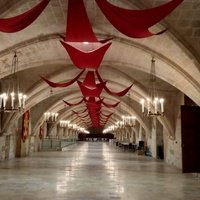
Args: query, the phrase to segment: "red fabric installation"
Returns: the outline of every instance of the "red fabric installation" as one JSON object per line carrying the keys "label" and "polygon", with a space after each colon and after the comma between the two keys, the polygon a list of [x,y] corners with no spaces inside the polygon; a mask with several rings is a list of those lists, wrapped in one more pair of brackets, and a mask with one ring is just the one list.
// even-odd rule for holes
{"label": "red fabric installation", "polygon": [[84,86],[82,82],[78,81],[77,82],[84,97],[99,97],[106,83],[104,82],[105,83],[96,84],[96,88],[94,89],[90,89]]}
{"label": "red fabric installation", "polygon": [[[156,35],[150,32],[149,32],[148,28],[154,25],[160,21],[172,12],[183,0],[173,0],[168,3],[165,4],[157,7],[144,10],[131,10],[125,9],[115,6],[111,4],[106,0],[96,0],[96,2],[106,17],[115,28],[124,34],[130,37],[137,38],[141,38],[148,37],[154,35]],[[161,34],[165,31],[160,32],[156,34]]]}
{"label": "red fabric installation", "polygon": [[111,44],[112,43],[108,43],[109,40],[103,40],[99,42],[96,37],[93,31],[88,18],[84,4],[83,0],[69,0],[68,3],[68,10],[67,23],[66,36],[63,43],[63,41],[60,41],[68,53],[71,59],[75,66],[82,69],[89,68],[93,69],[97,69],[99,66],[105,54],[105,53]]}
{"label": "red fabric installation", "polygon": [[[91,51],[85,51],[81,50],[73,45],[72,45],[69,43],[68,43],[61,41],[61,43],[64,47],[68,53],[74,65],[81,69],[89,68],[92,69],[98,69],[98,68],[101,63],[105,53],[109,47],[110,47],[111,43],[101,44],[100,47],[97,48]],[[82,44],[83,46],[88,44]],[[99,44],[98,45],[99,47]]]}
{"label": "red fabric installation", "polygon": [[85,116],[77,115],[79,117],[84,119],[85,118],[89,116],[88,112]]}
{"label": "red fabric installation", "polygon": [[82,114],[86,112],[87,111],[87,107],[85,110],[79,111],[77,112],[73,110],[71,111],[75,114]]}
{"label": "red fabric installation", "polygon": [[48,4],[51,1],[49,0],[43,0],[37,5],[28,11],[24,13],[14,17],[2,19],[0,19],[0,30],[1,32],[5,32],[10,33],[17,32],[27,27],[28,26],[37,19],[37,18],[42,12]]}
{"label": "red fabric installation", "polygon": [[[131,85],[127,88],[120,92],[113,92],[107,88],[106,84],[104,84],[104,87],[103,87],[106,92],[111,95],[120,97],[125,95],[131,88],[133,85],[134,84]],[[104,83],[98,71],[96,71],[97,76],[100,82],[100,83]]]}
{"label": "red fabric installation", "polygon": [[116,104],[109,104],[103,101],[102,103],[105,107],[110,108],[112,108],[117,107],[120,102],[114,103]]}
{"label": "red fabric installation", "polygon": [[89,97],[88,101],[87,99],[86,101],[85,99],[87,106],[92,107],[101,106],[101,104],[103,101],[101,98],[99,101],[95,101],[95,97]]}
{"label": "red fabric installation", "polygon": [[65,41],[76,42],[97,42],[97,39],[93,31],[88,18],[84,4],[83,0],[69,0],[68,3],[68,8],[67,25],[66,36]]}
{"label": "red fabric installation", "polygon": [[129,87],[120,92],[114,92],[110,90],[104,85],[104,90],[109,94],[115,96],[121,97],[125,95],[126,95],[133,85],[132,83]]}
{"label": "red fabric installation", "polygon": [[106,117],[107,117],[113,114],[114,113],[106,114],[105,114],[101,112],[102,115]]}
{"label": "red fabric installation", "polygon": [[44,77],[41,76],[41,77],[49,86],[54,87],[67,87],[71,85],[78,80],[81,75],[82,75],[85,70],[82,70],[75,78],[68,82],[62,83],[55,83],[50,81]]}
{"label": "red fabric installation", "polygon": [[88,71],[86,76],[83,82],[83,85],[88,88],[93,89],[97,88],[96,87],[96,83],[95,80],[94,71]]}
{"label": "red fabric installation", "polygon": [[80,105],[83,101],[84,103],[84,98],[81,98],[83,99],[76,103],[70,103],[64,100],[62,101],[69,106],[73,106]]}

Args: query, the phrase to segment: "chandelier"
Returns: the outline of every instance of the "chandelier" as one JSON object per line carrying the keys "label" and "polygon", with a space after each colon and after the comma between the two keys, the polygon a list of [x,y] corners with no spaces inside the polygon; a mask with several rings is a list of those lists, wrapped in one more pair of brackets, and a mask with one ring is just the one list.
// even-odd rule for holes
{"label": "chandelier", "polygon": [[[123,121],[118,122],[118,124],[117,124],[120,128],[131,127],[135,126],[136,124],[136,117],[133,115],[123,115],[121,116],[122,120]],[[130,98],[130,93],[128,93],[127,102],[127,106],[125,107],[126,109],[126,113],[128,113],[130,109],[130,108],[134,107],[132,105],[131,96]]]}
{"label": "chandelier", "polygon": [[132,127],[136,125],[136,117],[135,116],[131,116],[127,115],[129,116],[122,116],[122,120],[124,127]]}
{"label": "chandelier", "polygon": [[116,121],[115,125],[112,125],[103,130],[103,134],[105,134],[113,131],[118,128],[116,124],[117,123]]}
{"label": "chandelier", "polygon": [[58,115],[58,113],[50,112],[45,112],[44,114],[44,118],[45,122],[50,123],[55,123],[57,119]]}
{"label": "chandelier", "polygon": [[20,93],[19,85],[19,81],[17,76],[18,66],[18,59],[17,52],[15,52],[14,55],[12,62],[12,69],[9,84],[8,82],[7,90],[1,93],[0,96],[0,111],[3,112],[15,112],[19,111],[19,112],[23,111],[25,107],[25,103],[27,96],[21,92]]}
{"label": "chandelier", "polygon": [[69,126],[70,122],[71,121],[64,120],[60,120],[60,127],[63,128],[67,128]]}
{"label": "chandelier", "polygon": [[60,123],[60,127],[62,128],[66,128],[79,132],[89,134],[90,132],[86,130],[86,129],[75,124],[71,124],[70,121],[66,120],[61,120]]}
{"label": "chandelier", "polygon": [[[145,99],[141,99],[140,104],[141,102],[142,109],[142,113],[147,116],[149,117],[152,116],[163,116],[164,114],[164,98],[160,98],[158,97],[158,93],[156,87],[156,82],[155,65],[155,60],[152,56],[151,65],[150,79],[150,83],[149,96]],[[147,108],[147,110],[145,110],[145,105]]]}

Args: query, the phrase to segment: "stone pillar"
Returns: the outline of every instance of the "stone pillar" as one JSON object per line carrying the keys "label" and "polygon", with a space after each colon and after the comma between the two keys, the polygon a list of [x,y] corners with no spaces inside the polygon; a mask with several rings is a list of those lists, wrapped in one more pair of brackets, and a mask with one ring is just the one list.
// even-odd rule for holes
{"label": "stone pillar", "polygon": [[135,133],[133,127],[131,127],[130,138],[130,143],[134,144],[135,142]]}
{"label": "stone pillar", "polygon": [[48,123],[44,122],[44,138],[47,138],[48,136],[47,129],[48,131],[47,127],[47,124]]}
{"label": "stone pillar", "polygon": [[5,142],[6,144],[6,140],[5,136],[1,136],[0,139],[0,161],[5,160],[6,149],[5,145],[6,146]]}
{"label": "stone pillar", "polygon": [[152,157],[156,158],[157,156],[157,150],[156,135],[156,117],[154,117],[152,118],[151,127],[152,125],[151,130],[151,142],[150,147],[152,155]]}

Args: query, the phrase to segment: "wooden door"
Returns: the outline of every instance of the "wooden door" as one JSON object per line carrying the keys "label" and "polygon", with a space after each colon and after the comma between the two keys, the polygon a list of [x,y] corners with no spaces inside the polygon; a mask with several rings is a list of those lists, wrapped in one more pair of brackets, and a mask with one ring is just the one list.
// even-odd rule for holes
{"label": "wooden door", "polygon": [[200,107],[196,106],[181,106],[181,122],[182,142],[182,167],[183,173],[200,172]]}

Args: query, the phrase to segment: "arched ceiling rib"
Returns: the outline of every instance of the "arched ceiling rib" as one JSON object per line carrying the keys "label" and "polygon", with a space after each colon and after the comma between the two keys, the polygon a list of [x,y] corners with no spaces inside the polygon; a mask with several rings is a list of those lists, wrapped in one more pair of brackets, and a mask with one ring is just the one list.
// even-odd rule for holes
{"label": "arched ceiling rib", "polygon": [[[185,44],[181,44],[179,40],[169,31],[162,35],[144,39],[131,39],[119,33],[107,22],[98,8],[94,7],[94,1],[85,1],[86,5],[93,28],[100,38],[113,37],[113,44],[106,54],[104,59],[100,68],[100,72],[103,78],[109,80],[108,85],[114,90],[119,91],[136,80],[136,84],[131,91],[133,100],[138,103],[140,98],[146,96],[148,89],[148,83],[146,79],[149,75],[151,56],[156,56],[156,75],[160,78],[159,81],[162,85],[161,90],[168,90],[173,94],[177,92],[169,84],[186,94],[198,104],[200,105],[200,78],[199,64],[195,57],[199,53],[192,55],[186,47]],[[28,28],[20,32],[13,34],[0,33],[0,60],[1,64],[0,73],[1,78],[9,75],[13,49],[19,50],[19,72],[26,83],[26,88],[24,88],[29,94],[27,108],[32,108],[46,98],[49,98],[49,87],[40,81],[37,75],[39,75],[42,68],[45,76],[45,69],[49,77],[54,81],[68,80],[78,74],[79,70],[73,66],[66,52],[59,42],[59,34],[65,33],[66,9],[67,1],[52,0],[41,16]],[[183,17],[189,25],[187,29],[180,16],[186,14],[186,10],[193,11],[195,2],[193,0],[192,7],[187,0],[176,11],[169,16],[163,25],[168,24],[174,29],[179,32],[179,36],[188,42],[189,45],[194,45],[193,41],[195,37],[181,34],[181,30],[190,30],[194,31],[195,21],[189,22]],[[2,12],[7,10],[2,16],[12,16],[29,8],[38,1],[12,1],[13,5],[11,8],[8,0],[0,0],[0,6],[2,5]],[[158,5],[156,1],[143,0],[135,2],[128,0],[126,7],[145,7]],[[119,5],[124,6],[124,1],[113,1]],[[60,95],[61,90],[54,89],[55,94]],[[153,29],[160,29],[160,25],[156,25]],[[72,98],[70,93],[65,100]],[[197,42],[200,38],[196,33]],[[195,43],[193,50],[198,48]],[[57,71],[62,73],[56,75]],[[75,89],[73,85],[71,92]],[[125,106],[126,102],[122,99]],[[160,2],[168,2],[166,0]]]}

